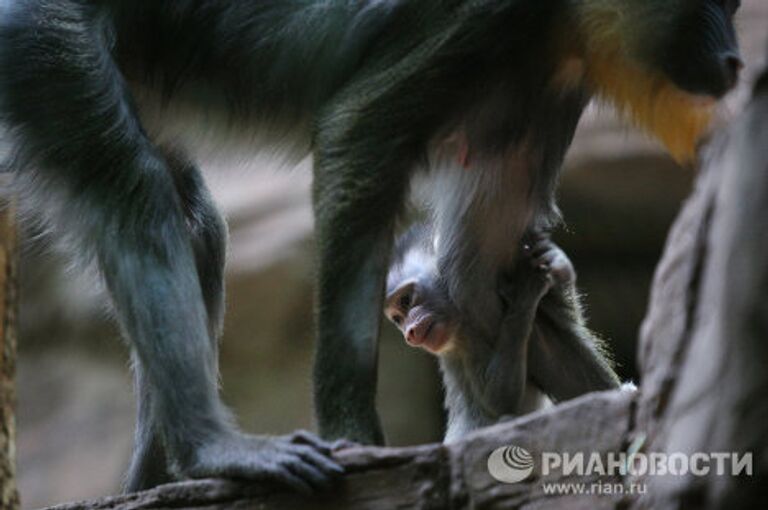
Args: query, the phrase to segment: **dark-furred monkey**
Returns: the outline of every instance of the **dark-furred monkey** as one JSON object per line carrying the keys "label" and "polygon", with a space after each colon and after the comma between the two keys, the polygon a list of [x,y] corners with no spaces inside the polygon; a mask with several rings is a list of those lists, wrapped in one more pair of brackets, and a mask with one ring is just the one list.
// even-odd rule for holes
{"label": "dark-furred monkey", "polygon": [[[614,104],[630,121],[657,138],[680,160],[690,159],[709,122],[713,103],[734,85],[741,64],[732,23],[736,0],[7,0],[0,3],[0,116],[15,150],[10,164],[29,210],[41,212],[81,261],[94,262],[103,276],[124,334],[132,344],[140,402],[135,452],[126,488],[146,488],[173,477],[217,476],[277,480],[304,491],[328,486],[340,473],[326,443],[306,434],[286,437],[249,436],[237,430],[218,395],[216,351],[222,316],[225,227],[195,163],[198,155],[269,146],[297,156],[314,155],[314,203],[318,244],[317,345],[315,368],[316,412],[322,437],[382,444],[383,436],[375,406],[378,337],[384,285],[395,223],[417,169],[432,169],[440,272],[464,283],[461,296],[447,290],[464,316],[479,316],[490,330],[498,330],[504,306],[489,278],[465,279],[467,269],[481,274],[512,264],[517,254],[497,246],[515,246],[528,227],[544,227],[557,221],[554,193],[560,166],[583,110],[594,95]],[[459,158],[468,171],[443,170],[439,161]]]}

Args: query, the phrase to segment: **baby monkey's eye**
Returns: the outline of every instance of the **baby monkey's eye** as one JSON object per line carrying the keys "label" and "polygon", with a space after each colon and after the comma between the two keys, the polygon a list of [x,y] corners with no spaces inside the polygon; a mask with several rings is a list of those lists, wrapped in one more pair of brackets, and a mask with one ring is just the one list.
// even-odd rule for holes
{"label": "baby monkey's eye", "polygon": [[399,326],[402,324],[403,320],[402,316],[398,315],[396,315],[392,317],[392,321],[397,325]]}
{"label": "baby monkey's eye", "polygon": [[402,310],[406,310],[410,308],[412,301],[411,294],[409,293],[404,293],[399,299],[399,305]]}

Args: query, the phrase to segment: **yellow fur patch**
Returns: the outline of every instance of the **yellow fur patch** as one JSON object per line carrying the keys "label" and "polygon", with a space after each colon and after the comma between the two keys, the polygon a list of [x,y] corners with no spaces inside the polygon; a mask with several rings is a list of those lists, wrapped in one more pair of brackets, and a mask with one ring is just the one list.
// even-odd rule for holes
{"label": "yellow fur patch", "polygon": [[681,163],[688,163],[695,159],[697,144],[709,130],[714,114],[715,102],[684,92],[659,73],[652,73],[633,62],[627,56],[630,52],[626,38],[619,37],[629,29],[627,17],[619,10],[616,2],[593,0],[591,12],[585,18],[584,34],[586,34],[585,55],[587,79],[599,98],[606,100],[615,106],[620,113],[639,127],[660,140],[674,158]]}
{"label": "yellow fur patch", "polygon": [[714,101],[707,101],[683,92],[662,76],[655,76],[630,65],[613,55],[588,56],[589,66],[588,74],[598,96],[611,102],[621,114],[631,119],[634,123],[660,140],[665,146],[675,160],[682,164],[694,161],[698,142],[708,131],[713,117]]}

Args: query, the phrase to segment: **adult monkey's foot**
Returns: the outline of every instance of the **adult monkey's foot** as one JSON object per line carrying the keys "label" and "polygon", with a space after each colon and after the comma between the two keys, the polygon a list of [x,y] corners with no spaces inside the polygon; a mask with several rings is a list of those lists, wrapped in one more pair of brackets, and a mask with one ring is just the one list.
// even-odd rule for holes
{"label": "adult monkey's foot", "polygon": [[223,433],[204,442],[189,458],[188,462],[177,466],[180,476],[190,478],[231,478],[275,482],[304,494],[308,494],[329,489],[337,482],[344,473],[344,468],[331,458],[334,444],[323,441],[313,434],[305,431],[299,431],[286,436],[256,436],[233,432]]}

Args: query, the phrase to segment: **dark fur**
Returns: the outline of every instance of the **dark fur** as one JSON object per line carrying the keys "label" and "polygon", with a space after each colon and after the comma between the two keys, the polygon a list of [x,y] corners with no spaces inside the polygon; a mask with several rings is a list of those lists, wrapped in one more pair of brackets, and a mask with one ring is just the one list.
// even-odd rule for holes
{"label": "dark fur", "polygon": [[[33,210],[43,211],[61,236],[67,236],[82,260],[95,260],[107,284],[121,324],[136,353],[140,406],[136,454],[128,488],[143,488],[158,482],[141,471],[166,450],[171,467],[181,476],[230,476],[274,478],[301,489],[326,486],[338,468],[327,458],[328,446],[306,436],[273,439],[248,437],[236,431],[217,395],[216,335],[220,325],[224,229],[197,170],[185,158],[197,145],[166,129],[176,112],[189,112],[230,139],[258,130],[267,140],[302,154],[311,147],[315,158],[314,200],[319,241],[318,338],[315,375],[317,411],[322,436],[379,443],[384,440],[374,405],[380,304],[394,221],[406,197],[413,169],[428,160],[429,146],[457,129],[464,131],[477,161],[491,169],[467,191],[460,179],[447,188],[465,201],[443,205],[438,225],[444,240],[461,244],[442,261],[455,282],[471,271],[493,271],[509,260],[494,245],[520,236],[525,223],[546,224],[556,218],[553,193],[559,166],[590,93],[585,82],[565,91],[552,86],[564,26],[568,27],[575,3],[569,0],[341,0],[330,2],[303,0],[19,0],[0,3],[0,114],[15,144],[13,168]],[[494,329],[501,317],[497,296],[482,278],[453,297],[467,315]],[[722,64],[711,46],[688,45],[679,60],[701,55],[694,89],[708,91],[708,71]],[[720,29],[721,17],[700,21],[686,41]],[[504,166],[510,153],[518,153],[523,140],[528,151],[514,172]],[[508,190],[520,188],[524,179],[525,197],[510,204]],[[715,0],[688,0],[713,12]],[[669,57],[646,63],[664,69]],[[506,218],[518,218],[521,225],[508,226]],[[477,311],[490,305],[493,317]]]}

